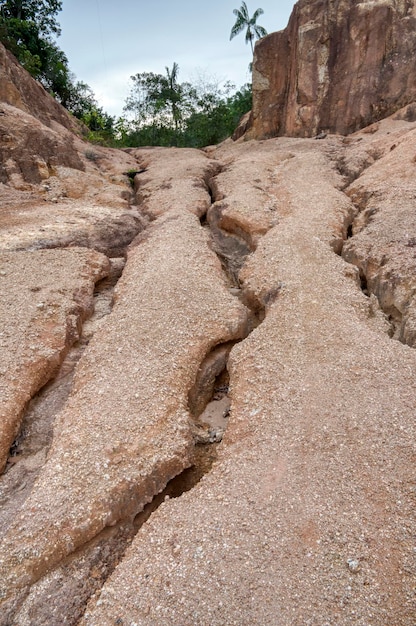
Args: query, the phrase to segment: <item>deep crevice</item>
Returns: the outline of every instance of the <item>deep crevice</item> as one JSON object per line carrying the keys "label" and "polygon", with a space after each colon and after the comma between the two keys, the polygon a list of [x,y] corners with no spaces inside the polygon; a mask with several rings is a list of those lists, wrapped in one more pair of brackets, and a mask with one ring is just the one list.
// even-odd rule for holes
{"label": "deep crevice", "polygon": [[[114,526],[105,528],[91,540],[66,557],[54,568],[33,585],[26,599],[34,590],[30,605],[30,617],[33,623],[43,623],[42,618],[46,614],[49,621],[55,616],[57,624],[62,615],[66,616],[68,626],[76,626],[84,613],[89,600],[99,593],[107,580],[121,561],[129,547],[142,527],[156,510],[167,500],[176,498],[193,489],[210,470],[217,457],[216,446],[197,445],[195,447],[195,457],[194,464],[169,481],[164,489],[159,493],[131,520],[121,520]],[[42,593],[36,592],[38,585]],[[48,598],[47,604],[44,598]]]}
{"label": "deep crevice", "polygon": [[363,295],[369,296],[368,285],[366,276],[360,271],[359,274],[360,281],[360,285],[361,291],[365,294]]}
{"label": "deep crevice", "polygon": [[[357,197],[348,193],[346,194],[355,206],[356,213],[352,215],[347,227],[345,236],[340,247],[336,252],[347,263],[358,270],[357,276],[358,278],[357,284],[361,291],[369,300],[369,317],[382,314],[386,322],[387,333],[390,337],[406,343],[402,337],[402,330],[403,314],[393,305],[385,306],[382,300],[373,288],[371,288],[365,268],[357,261],[353,257],[349,258],[348,250],[345,248],[345,244],[350,241],[367,227],[377,208],[367,206],[373,194],[370,192],[366,192]],[[378,268],[383,267],[386,263],[386,258],[383,256]]]}
{"label": "deep crevice", "polygon": [[211,199],[211,205],[204,216],[201,224],[209,230],[211,248],[220,260],[223,271],[229,282],[231,287],[240,289],[239,273],[247,258],[252,251],[252,249],[241,234],[236,232],[231,233],[226,231],[220,226],[221,212],[220,206],[215,204],[218,200],[215,190],[215,178],[212,178],[207,181],[207,187],[209,191]]}

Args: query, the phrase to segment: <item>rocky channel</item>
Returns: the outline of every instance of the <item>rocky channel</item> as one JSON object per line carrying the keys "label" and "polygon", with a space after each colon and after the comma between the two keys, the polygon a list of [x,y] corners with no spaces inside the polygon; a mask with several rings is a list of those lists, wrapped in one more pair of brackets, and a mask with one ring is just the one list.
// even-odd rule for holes
{"label": "rocky channel", "polygon": [[[142,626],[259,624],[409,626],[414,625],[416,564],[414,546],[416,358],[415,345],[415,123],[412,104],[345,136],[330,132],[315,137],[282,137],[250,141],[249,135],[201,150],[169,148],[110,149],[85,143],[80,128],[0,47],[0,200],[0,464],[0,625],[5,626]],[[413,19],[403,2],[395,8],[389,0],[356,8],[367,15],[374,5],[381,15],[397,10],[405,28]],[[296,11],[291,21],[312,38],[316,25],[306,28]]]}

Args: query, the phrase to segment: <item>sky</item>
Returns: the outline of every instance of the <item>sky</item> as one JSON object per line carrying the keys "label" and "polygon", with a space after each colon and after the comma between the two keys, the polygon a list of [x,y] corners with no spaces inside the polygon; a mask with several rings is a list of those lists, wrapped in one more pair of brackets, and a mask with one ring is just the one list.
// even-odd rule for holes
{"label": "sky", "polygon": [[[100,106],[111,115],[120,116],[131,86],[130,76],[143,72],[152,72],[164,74],[167,65],[170,69],[175,61],[179,66],[179,82],[187,81],[196,82],[200,76],[206,82],[212,81],[222,83],[229,80],[238,88],[251,80],[248,66],[251,60],[250,45],[245,43],[244,32],[229,41],[230,32],[236,18],[232,9],[240,8],[242,0],[63,0],[62,11],[56,16],[63,32],[56,42],[67,56],[70,68],[78,80],[86,83],[91,87]],[[285,28],[294,4],[294,0],[246,0],[250,17],[259,6],[265,12],[256,21],[270,33]]]}

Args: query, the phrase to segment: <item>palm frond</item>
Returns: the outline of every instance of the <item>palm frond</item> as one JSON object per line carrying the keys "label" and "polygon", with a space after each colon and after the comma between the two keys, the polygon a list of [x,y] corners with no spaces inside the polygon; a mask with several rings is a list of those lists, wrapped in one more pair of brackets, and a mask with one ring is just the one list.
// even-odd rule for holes
{"label": "palm frond", "polygon": [[264,10],[261,8],[257,8],[252,17],[253,24],[254,23],[255,23],[260,15],[264,14]]}
{"label": "palm frond", "polygon": [[246,21],[243,16],[239,11],[235,10],[234,9],[234,13],[237,15],[237,19],[234,25],[231,30],[230,39],[230,40],[238,34],[244,29],[246,25]]}
{"label": "palm frond", "polygon": [[263,38],[263,37],[267,36],[268,33],[267,33],[266,29],[261,26],[257,25],[254,26],[254,31],[257,39]]}
{"label": "palm frond", "polygon": [[241,14],[243,15],[245,20],[248,21],[249,19],[249,14],[246,2],[243,1],[240,10]]}

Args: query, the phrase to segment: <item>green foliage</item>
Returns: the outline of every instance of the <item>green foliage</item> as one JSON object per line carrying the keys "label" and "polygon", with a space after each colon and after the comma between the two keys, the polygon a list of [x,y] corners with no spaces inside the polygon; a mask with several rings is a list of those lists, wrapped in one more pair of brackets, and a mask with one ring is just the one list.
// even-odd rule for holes
{"label": "green foliage", "polygon": [[56,15],[62,8],[62,1],[58,0],[0,0],[0,16],[5,20],[15,20],[27,22],[35,24],[40,34],[48,36],[52,33],[58,36],[61,33],[59,25],[56,20]]}
{"label": "green foliage", "polygon": [[72,79],[68,85],[65,101],[61,102],[73,115],[82,121],[89,130],[88,139],[93,142],[105,144],[110,143],[114,140],[115,130],[115,119],[104,111],[98,104],[90,87],[85,83],[81,81],[74,82]]}
{"label": "green foliage", "polygon": [[192,87],[189,83],[178,83],[179,66],[174,62],[172,69],[166,68],[166,75],[157,74],[149,72],[139,73],[131,77],[133,83],[130,94],[126,101],[125,112],[134,114],[136,127],[144,126],[153,128],[152,133],[161,126],[166,129],[173,128],[177,134],[181,129],[185,118],[191,111],[193,94]]}
{"label": "green foliage", "polygon": [[65,55],[50,37],[60,35],[60,29],[55,16],[61,10],[62,2],[55,0],[0,0],[0,41],[11,51],[30,74],[41,82],[46,89],[59,97],[62,102],[65,98],[65,92],[69,79],[68,61]]}
{"label": "green foliage", "polygon": [[129,146],[144,146],[149,145],[191,147],[201,147],[212,144],[217,144],[233,133],[242,115],[251,109],[251,89],[248,84],[232,95],[233,85],[227,83],[221,88],[218,83],[201,79],[195,84],[178,82],[178,67],[175,62],[171,71],[166,67],[166,76],[152,73],[142,73],[132,77],[133,85],[125,107],[125,113],[134,115],[132,120],[120,120],[116,131],[121,144]]}
{"label": "green foliage", "polygon": [[250,17],[246,3],[243,0],[240,9],[234,9],[233,12],[237,19],[231,30],[230,39],[231,40],[237,35],[245,29],[246,30],[245,37],[246,43],[250,43],[252,52],[254,54],[253,45],[253,40],[261,38],[267,35],[267,31],[261,26],[256,24],[258,17],[264,13],[263,9],[257,8],[252,17]]}

